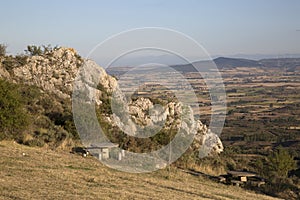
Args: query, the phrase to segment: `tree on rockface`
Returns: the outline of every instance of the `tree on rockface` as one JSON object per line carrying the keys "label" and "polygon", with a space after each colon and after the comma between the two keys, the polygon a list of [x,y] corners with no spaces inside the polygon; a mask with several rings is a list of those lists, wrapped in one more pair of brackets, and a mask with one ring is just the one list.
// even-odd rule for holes
{"label": "tree on rockface", "polygon": [[39,46],[32,45],[28,45],[27,48],[27,50],[25,50],[26,53],[32,56],[39,55],[41,55],[43,52],[41,47]]}
{"label": "tree on rockface", "polygon": [[48,45],[37,46],[35,45],[28,45],[26,51],[25,49],[26,54],[30,55],[31,56],[41,55],[51,53],[51,52],[56,50],[60,48],[60,47],[56,45],[57,46],[52,47],[49,43]]}

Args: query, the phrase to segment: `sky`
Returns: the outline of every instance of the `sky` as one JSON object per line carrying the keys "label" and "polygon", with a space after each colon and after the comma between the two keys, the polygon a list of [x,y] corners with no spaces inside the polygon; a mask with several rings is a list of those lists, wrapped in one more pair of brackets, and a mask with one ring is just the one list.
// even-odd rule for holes
{"label": "sky", "polygon": [[300,0],[294,0],[218,0],[129,0],[110,0],[104,1],[98,0],[54,0],[50,1],[30,0],[23,1],[15,0],[1,0],[0,5],[1,9],[0,16],[0,43],[8,44],[8,53],[15,54],[23,53],[27,45],[31,44],[38,45],[48,44],[71,47],[75,48],[81,55],[85,56],[99,43],[113,35],[129,29],[145,27],[161,27],[176,30],[189,36],[202,45],[211,56],[250,55],[262,54],[267,55],[300,54]]}

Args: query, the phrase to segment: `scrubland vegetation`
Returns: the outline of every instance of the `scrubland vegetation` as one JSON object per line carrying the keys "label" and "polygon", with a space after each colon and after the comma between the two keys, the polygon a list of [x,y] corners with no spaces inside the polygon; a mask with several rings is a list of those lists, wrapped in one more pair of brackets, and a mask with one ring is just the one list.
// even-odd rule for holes
{"label": "scrubland vegetation", "polygon": [[[241,189],[214,183],[202,177],[195,177],[183,173],[176,168],[190,169],[212,175],[224,174],[228,170],[246,170],[256,172],[267,180],[267,184],[259,188],[255,187],[246,188],[257,192],[290,199],[299,199],[300,178],[299,167],[300,150],[299,125],[300,107],[299,97],[300,91],[299,74],[297,70],[281,73],[281,69],[275,68],[255,70],[246,68],[242,70],[223,69],[222,73],[227,91],[228,112],[223,132],[221,136],[225,149],[224,153],[201,159],[195,149],[189,149],[179,160],[172,164],[170,172],[163,170],[152,174],[138,175],[125,174],[106,168],[92,158],[85,159],[78,156],[69,154],[72,147],[80,146],[80,140],[73,121],[71,106],[71,100],[64,99],[54,94],[48,94],[37,87],[21,83],[17,83],[5,78],[0,78],[0,141],[0,150],[1,161],[0,180],[6,183],[0,185],[0,197],[15,199],[21,196],[28,200],[34,192],[36,198],[60,199],[64,197],[77,198],[91,198],[98,199],[102,195],[106,198],[129,198],[146,199],[150,198],[161,199],[161,195],[166,194],[165,198],[177,199],[183,195],[186,199],[201,198],[230,199],[272,199]],[[142,152],[154,150],[162,145],[167,144],[177,131],[172,129],[166,132],[162,131],[153,137],[144,139],[138,139],[121,133],[105,120],[105,116],[111,113],[111,94],[103,92],[101,98],[102,104],[97,109],[98,119],[106,134],[113,142],[118,143],[122,148],[136,152]],[[60,47],[42,46],[28,46],[26,54],[14,56],[6,56],[6,45],[0,45],[1,66],[12,75],[11,71],[15,66],[25,65],[29,56],[48,56],[52,50]],[[201,120],[208,125],[210,118],[210,102],[208,94],[201,79],[194,74],[187,74],[195,88],[202,88],[196,91],[199,98],[200,112]],[[165,94],[161,99],[159,93],[151,99],[161,104],[175,99]]]}

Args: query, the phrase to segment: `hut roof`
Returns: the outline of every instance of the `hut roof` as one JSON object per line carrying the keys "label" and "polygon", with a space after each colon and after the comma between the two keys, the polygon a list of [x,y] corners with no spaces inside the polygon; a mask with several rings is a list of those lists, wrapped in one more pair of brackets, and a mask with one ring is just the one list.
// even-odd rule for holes
{"label": "hut roof", "polygon": [[227,173],[233,176],[241,176],[250,177],[257,176],[257,174],[252,172],[242,171],[228,171]]}
{"label": "hut roof", "polygon": [[93,144],[90,146],[85,149],[97,149],[108,148],[112,148],[120,146],[117,144],[106,142],[108,143],[103,143]]}

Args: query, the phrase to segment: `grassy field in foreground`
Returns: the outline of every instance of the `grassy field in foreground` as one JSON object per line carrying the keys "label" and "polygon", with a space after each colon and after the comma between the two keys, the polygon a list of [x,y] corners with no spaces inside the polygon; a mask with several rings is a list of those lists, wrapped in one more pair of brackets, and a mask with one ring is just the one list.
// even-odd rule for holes
{"label": "grassy field in foreground", "polygon": [[201,177],[196,177],[172,168],[169,178],[167,170],[161,170],[156,172],[144,174],[133,174],[125,173],[110,169],[104,166],[94,158],[90,157],[86,158],[65,152],[52,151],[45,148],[34,148],[20,145],[10,141],[1,141],[0,146],[0,199],[101,199],[274,199],[274,198],[254,193],[235,186],[228,186],[216,183]]}

